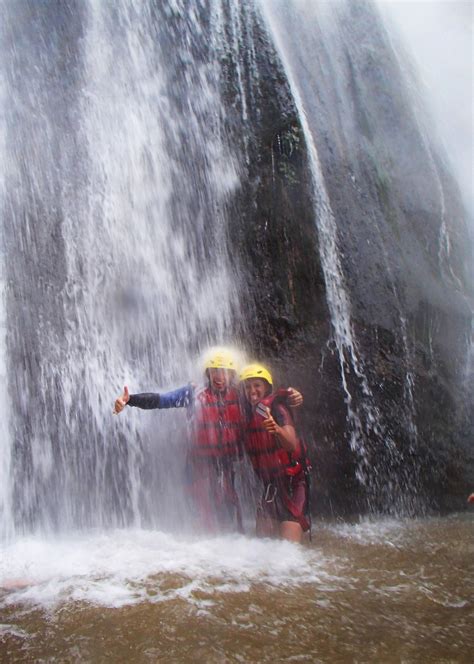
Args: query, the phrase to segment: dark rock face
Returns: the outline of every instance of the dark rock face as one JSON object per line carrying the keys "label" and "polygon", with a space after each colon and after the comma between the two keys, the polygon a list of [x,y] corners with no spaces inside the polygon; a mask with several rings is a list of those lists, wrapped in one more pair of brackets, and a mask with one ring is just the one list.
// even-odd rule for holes
{"label": "dark rock face", "polygon": [[[423,110],[409,92],[409,80],[373,7],[364,2],[336,4],[329,20],[315,15],[305,28],[296,12],[283,12],[285,50],[292,53],[293,76],[300,88],[334,217],[343,278],[350,299],[353,330],[370,397],[349,358],[344,369],[353,406],[362,420],[363,474],[379,476],[361,483],[354,478],[361,466],[361,454],[350,447],[351,431],[338,354],[333,343],[325,290],[325,281],[318,250],[318,220],[315,214],[306,139],[287,79],[282,74],[282,64],[256,20],[258,70],[247,74],[259,87],[249,131],[252,141],[247,178],[230,233],[248,282],[246,304],[249,315],[242,332],[259,356],[278,368],[279,379],[300,386],[306,397],[304,428],[314,446],[316,474],[315,504],[324,511],[363,509],[414,513],[429,508],[459,508],[473,478],[471,392],[466,387],[472,316],[472,270],[468,231],[460,194],[436,146],[431,144]],[[376,427],[369,421],[375,412],[378,420]]]}

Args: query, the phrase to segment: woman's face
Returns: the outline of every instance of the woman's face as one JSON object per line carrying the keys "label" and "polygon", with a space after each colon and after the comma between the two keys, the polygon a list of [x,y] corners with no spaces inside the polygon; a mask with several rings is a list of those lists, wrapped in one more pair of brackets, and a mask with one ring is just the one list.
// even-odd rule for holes
{"label": "woman's face", "polygon": [[246,396],[249,402],[252,406],[256,406],[260,401],[270,393],[271,389],[267,382],[263,379],[259,378],[253,378],[245,380],[244,384],[244,388]]}

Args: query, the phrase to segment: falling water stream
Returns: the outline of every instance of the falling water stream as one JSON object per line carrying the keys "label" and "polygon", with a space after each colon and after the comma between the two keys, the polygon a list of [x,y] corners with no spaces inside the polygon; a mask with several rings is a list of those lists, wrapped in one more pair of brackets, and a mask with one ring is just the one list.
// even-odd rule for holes
{"label": "falling water stream", "polygon": [[[404,467],[404,455],[397,447],[376,404],[365,370],[364,359],[358,345],[353,327],[350,297],[342,267],[337,225],[325,183],[316,144],[317,130],[314,121],[319,111],[315,80],[308,71],[306,55],[316,49],[317,40],[323,40],[327,50],[336,58],[343,58],[338,51],[345,45],[337,19],[338,4],[321,8],[306,2],[300,5],[301,16],[295,15],[291,6],[278,0],[262,1],[263,10],[285,69],[299,115],[308,150],[314,190],[314,216],[318,231],[321,264],[324,274],[334,339],[339,359],[341,381],[345,394],[350,445],[357,458],[357,478],[367,489],[369,501],[380,502],[381,496],[385,495],[384,504],[390,503],[394,512],[409,511],[417,502],[417,475],[412,469],[410,479],[401,485],[389,481],[382,469],[388,462],[391,467]],[[413,400],[409,368],[406,380],[410,429],[414,432],[416,428],[413,422]],[[370,450],[370,439],[387,449],[379,468]],[[318,26],[318,32],[299,32],[296,25],[304,15],[308,22]],[[406,323],[400,310],[400,325],[405,346],[406,362],[410,367],[409,349],[406,338]],[[358,399],[348,381],[349,376],[357,386]]]}
{"label": "falling water stream", "polygon": [[[91,1],[82,6],[82,21],[67,22],[77,8],[65,4],[56,16],[38,8],[25,18],[14,3],[4,2],[6,47],[2,72],[12,104],[6,106],[5,162],[10,165],[5,177],[3,205],[9,254],[16,261],[5,268],[10,287],[3,300],[12,333],[2,358],[22,357],[26,367],[15,376],[12,393],[34,396],[14,410],[4,453],[22,448],[18,465],[1,490],[4,504],[16,503],[18,528],[58,529],[91,525],[155,523],[161,512],[149,497],[179,471],[176,451],[183,436],[184,414],[161,420],[159,429],[134,413],[120,420],[110,417],[112,397],[127,383],[132,391],[148,391],[202,379],[194,361],[205,346],[230,338],[230,317],[238,313],[238,299],[226,248],[226,197],[238,184],[235,159],[224,133],[224,108],[220,100],[215,52],[219,42],[217,10],[212,12],[212,38],[202,53],[194,42],[200,30],[198,2],[185,12],[172,2],[157,6],[124,1],[112,5]],[[23,48],[18,50],[7,39],[17,30],[23,37]],[[40,38],[51,31],[51,45],[37,56]],[[19,141],[13,129],[17,121],[26,129]],[[159,501],[176,507],[179,496],[167,501],[166,491]],[[65,48],[67,77],[63,70],[60,48]],[[161,459],[152,468],[149,456]],[[25,112],[34,126],[25,126]],[[180,50],[169,48],[178,39]],[[30,356],[38,366],[28,366]]]}
{"label": "falling water stream", "polygon": [[[321,169],[309,102],[297,71],[306,40],[285,39],[287,3],[190,0],[38,3],[0,0],[0,157],[4,166],[0,174],[0,375],[4,388],[0,408],[0,660],[5,661],[224,662],[469,661],[472,651],[473,569],[472,514],[414,520],[375,518],[348,523],[316,521],[313,540],[302,545],[254,539],[249,521],[246,535],[199,536],[191,530],[182,491],[187,414],[128,412],[114,418],[111,404],[126,383],[132,391],[155,391],[203,379],[197,358],[208,345],[235,341],[231,324],[241,314],[239,265],[227,246],[232,201],[250,157],[246,129],[255,100],[245,81],[245,70],[254,68],[257,44],[251,38],[252,22],[260,11],[285,70],[308,148],[314,194],[314,209],[334,341],[338,353],[352,449],[358,460],[358,479],[374,497],[390,493],[396,514],[417,502],[417,477],[401,484],[369,471],[365,444],[374,437],[398,455],[374,402],[352,324],[350,299],[341,266],[336,225]],[[236,83],[234,108],[245,136],[232,136],[223,99],[221,60],[230,57]],[[402,316],[407,366],[407,417],[414,415],[408,343]]]}

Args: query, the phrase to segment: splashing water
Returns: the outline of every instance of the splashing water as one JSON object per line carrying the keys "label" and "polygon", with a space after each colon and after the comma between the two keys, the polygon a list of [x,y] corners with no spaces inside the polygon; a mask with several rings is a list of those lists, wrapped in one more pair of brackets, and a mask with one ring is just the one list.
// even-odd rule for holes
{"label": "splashing water", "polygon": [[[226,138],[216,50],[222,46],[217,28],[204,40],[202,3],[164,2],[159,6],[122,0],[112,6],[92,0],[79,9],[65,2],[58,14],[51,8],[33,7],[27,16],[12,2],[4,1],[2,76],[2,157],[7,166],[2,187],[5,247],[12,259],[5,269],[5,315],[0,328],[14,330],[1,357],[7,359],[13,405],[10,432],[2,437],[2,472],[7,474],[12,453],[18,461],[10,478],[2,484],[2,535],[11,531],[13,518],[20,530],[153,522],[178,502],[171,479],[182,471],[178,457],[185,426],[183,413],[160,419],[160,430],[130,413],[120,419],[111,417],[113,398],[127,382],[133,391],[157,390],[195,378],[194,359],[205,345],[231,338],[231,318],[238,313],[237,279],[230,265],[226,243],[227,199],[238,185],[238,162]],[[220,2],[212,7],[211,30],[219,25]]]}
{"label": "splashing water", "polygon": [[[0,407],[0,441],[4,441],[0,446],[0,541],[5,537],[10,537],[13,531],[13,524],[11,502],[10,480],[11,468],[11,448],[7,441],[9,441],[9,421],[10,411],[8,390],[4,389]],[[5,306],[5,301],[6,279],[5,281],[7,259],[5,249],[4,227],[0,224],[0,379],[3,386],[7,385],[6,344],[7,324]],[[3,114],[0,114],[0,155],[6,155],[6,128]],[[6,83],[2,72],[0,70],[0,108],[4,108],[7,102]],[[6,174],[7,169],[4,164],[0,174],[0,201],[5,200]]]}
{"label": "splashing water", "polygon": [[[158,390],[201,377],[193,361],[207,345],[232,340],[232,321],[241,316],[238,268],[227,247],[232,198],[250,169],[253,115],[258,118],[259,68],[260,25],[255,29],[260,7],[282,60],[305,139],[311,170],[320,257],[347,415],[346,435],[357,460],[357,476],[373,504],[390,503],[396,513],[415,500],[417,486],[374,398],[377,386],[370,380],[361,340],[357,336],[336,221],[321,166],[312,92],[302,84],[313,35],[300,27],[309,6],[323,46],[337,64],[344,30],[334,16],[345,3],[294,3],[213,0],[208,6],[198,0],[137,3],[121,0],[110,6],[95,0],[23,7],[10,0],[2,0],[2,59],[0,65],[0,151],[6,166],[1,175],[2,255],[12,257],[1,266],[0,374],[9,378],[2,406],[0,521],[2,535],[25,531],[104,527],[181,525],[185,510],[180,487],[183,479],[184,412],[154,416],[134,412],[112,419],[110,404],[126,383],[132,392]],[[416,441],[414,379],[408,321],[393,277],[389,274],[406,363],[404,397],[411,441]],[[433,179],[439,184],[441,215],[439,262],[447,271],[450,260],[442,182],[426,141]],[[354,129],[349,118],[340,118],[345,141]],[[373,466],[380,450],[391,469]],[[335,97],[346,82],[334,83]],[[285,33],[295,20],[298,29]],[[392,480],[391,467],[400,473]]]}
{"label": "splashing water", "polygon": [[449,519],[423,520],[365,520],[355,524],[318,524],[318,541],[308,548],[282,542],[233,536],[196,540],[153,531],[110,531],[106,533],[85,532],[61,538],[24,537],[2,550],[13,560],[10,570],[18,575],[15,583],[5,583],[4,568],[0,557],[0,594],[2,647],[11,660],[28,659],[77,659],[79,646],[81,659],[111,659],[121,662],[144,659],[187,662],[238,659],[249,662],[280,661],[284,651],[296,661],[351,661],[354,651],[362,661],[433,661],[439,658],[467,662],[472,651],[472,602],[466,580],[472,572],[472,519],[457,515]]}

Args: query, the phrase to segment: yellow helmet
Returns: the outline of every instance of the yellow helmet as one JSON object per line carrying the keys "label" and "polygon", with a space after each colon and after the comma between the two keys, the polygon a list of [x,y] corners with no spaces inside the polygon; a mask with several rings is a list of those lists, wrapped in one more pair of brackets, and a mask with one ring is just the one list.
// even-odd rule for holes
{"label": "yellow helmet", "polygon": [[212,349],[205,360],[204,368],[207,370],[212,368],[219,369],[223,369],[237,371],[237,363],[234,356],[230,351],[224,348],[219,349]]}
{"label": "yellow helmet", "polygon": [[269,371],[263,366],[259,364],[250,364],[243,368],[241,372],[239,377],[241,381],[254,378],[260,378],[266,380],[272,387],[273,383],[272,377]]}

